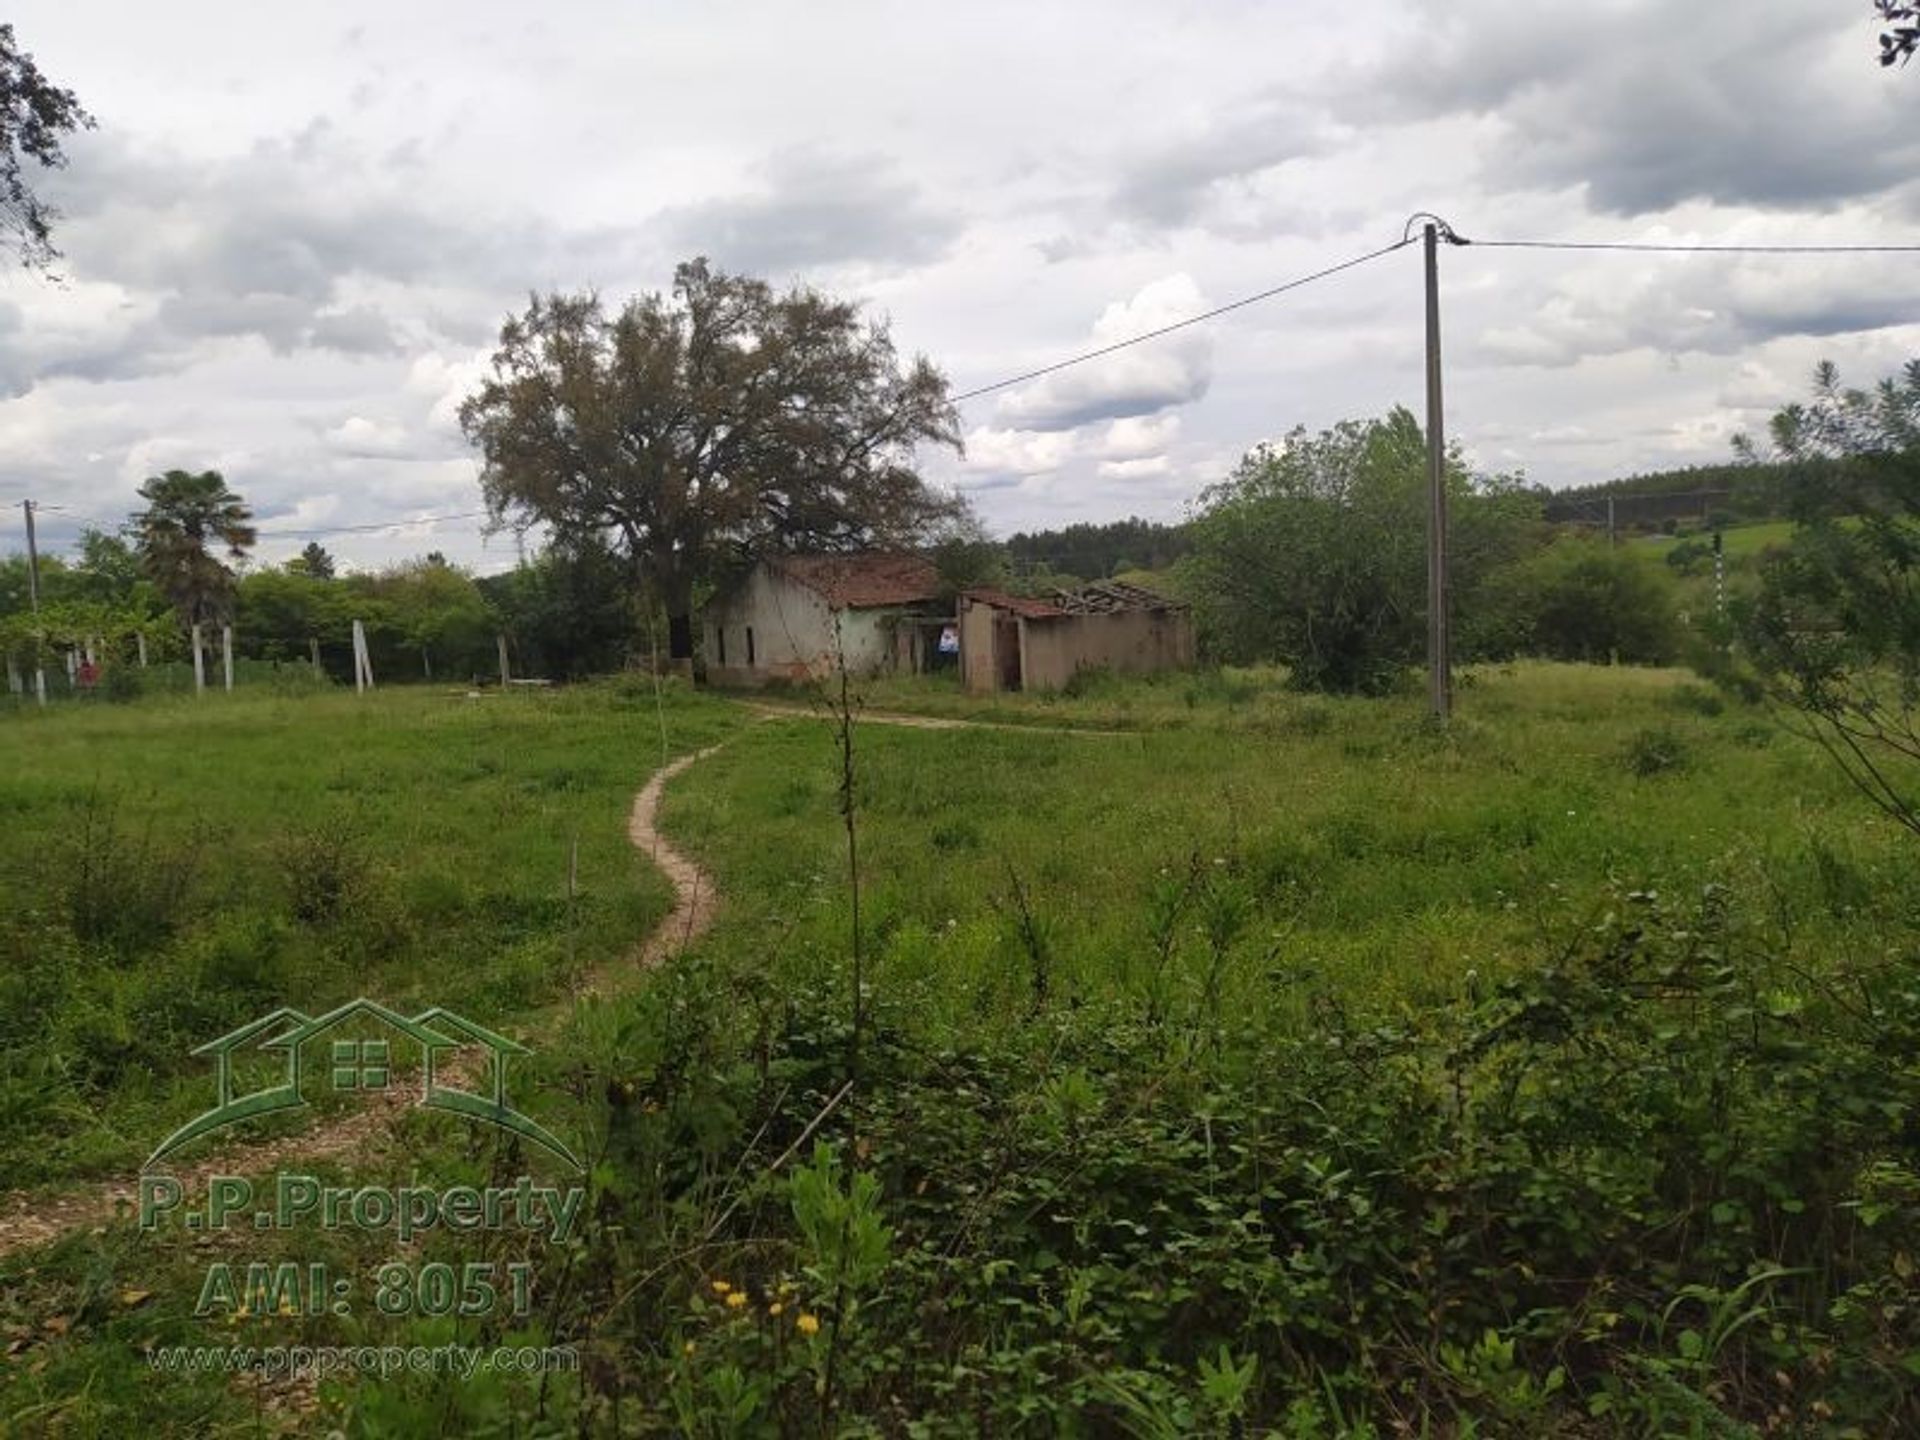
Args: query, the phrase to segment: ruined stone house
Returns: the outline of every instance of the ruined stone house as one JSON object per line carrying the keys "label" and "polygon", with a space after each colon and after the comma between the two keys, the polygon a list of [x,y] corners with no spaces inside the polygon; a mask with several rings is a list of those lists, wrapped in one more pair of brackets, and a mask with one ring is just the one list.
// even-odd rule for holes
{"label": "ruined stone house", "polygon": [[1104,669],[1119,673],[1139,673],[1189,667],[1194,663],[1194,631],[1189,606],[1147,588],[1106,580],[1037,599],[985,588],[963,591],[958,606],[962,675],[968,693],[1060,689],[1081,670]]}

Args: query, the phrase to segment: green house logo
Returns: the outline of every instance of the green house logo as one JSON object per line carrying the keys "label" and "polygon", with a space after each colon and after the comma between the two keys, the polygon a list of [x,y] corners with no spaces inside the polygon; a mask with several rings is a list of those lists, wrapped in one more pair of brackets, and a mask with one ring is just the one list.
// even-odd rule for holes
{"label": "green house logo", "polygon": [[[518,1043],[440,1006],[409,1017],[363,996],[316,1017],[284,1006],[190,1052],[212,1057],[216,1067],[217,1104],[175,1131],[147,1158],[148,1168],[187,1144],[250,1119],[307,1106],[316,1086],[350,1094],[390,1091],[398,1072],[417,1069],[420,1079],[419,1105],[460,1115],[510,1131],[544,1149],[578,1172],[585,1166],[555,1135],[507,1102],[508,1060],[531,1052]],[[483,1055],[489,1082],[485,1094],[462,1088],[445,1080],[447,1053],[466,1050]],[[257,1053],[277,1057],[283,1080],[236,1094],[236,1058]]]}

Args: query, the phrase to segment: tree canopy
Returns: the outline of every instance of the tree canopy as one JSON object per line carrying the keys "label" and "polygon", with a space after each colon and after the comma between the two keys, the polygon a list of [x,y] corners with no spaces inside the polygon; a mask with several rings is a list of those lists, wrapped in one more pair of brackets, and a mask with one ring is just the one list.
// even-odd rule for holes
{"label": "tree canopy", "polygon": [[[1313,437],[1298,427],[1279,445],[1261,445],[1244,457],[1229,479],[1204,491],[1189,531],[1193,550],[1180,566],[1181,588],[1194,602],[1202,639],[1221,659],[1279,659],[1303,688],[1370,691],[1388,687],[1423,650],[1426,585],[1426,451],[1422,429],[1412,413],[1398,406],[1384,418],[1344,422]],[[1506,477],[1473,478],[1456,451],[1447,467],[1453,592],[1458,607],[1492,568],[1514,558],[1530,543],[1538,516],[1538,498]]]}
{"label": "tree canopy", "polygon": [[482,484],[496,519],[545,524],[567,541],[606,537],[667,609],[675,656],[690,654],[693,588],[736,554],[760,548],[839,548],[920,541],[962,507],[924,484],[912,463],[920,444],[959,446],[958,420],[941,374],[923,357],[901,364],[885,322],[864,317],[859,306],[801,286],[779,294],[761,280],[719,272],[702,259],[678,266],[671,293],[641,295],[610,314],[594,294],[540,296],[503,326],[489,377],[461,408],[462,428],[483,455]]}
{"label": "tree canopy", "polygon": [[133,520],[146,572],[186,625],[219,621],[230,614],[234,574],[208,547],[223,546],[230,560],[239,561],[256,541],[250,510],[217,471],[193,472],[172,470],[144,482],[138,494],[149,503]]}
{"label": "tree canopy", "polygon": [[72,91],[54,85],[41,72],[30,54],[20,49],[11,24],[0,24],[0,228],[13,237],[23,264],[43,268],[59,255],[52,243],[52,226],[59,213],[37,196],[24,167],[28,161],[44,169],[62,168],[66,162],[61,139],[77,130],[91,127],[95,123]]}

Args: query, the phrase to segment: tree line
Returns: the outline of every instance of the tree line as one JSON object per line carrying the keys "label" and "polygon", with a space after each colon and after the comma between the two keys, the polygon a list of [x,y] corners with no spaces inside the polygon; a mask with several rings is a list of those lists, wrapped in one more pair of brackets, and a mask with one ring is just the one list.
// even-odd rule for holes
{"label": "tree line", "polygon": [[149,480],[140,493],[149,503],[118,533],[88,528],[68,555],[46,554],[39,561],[39,606],[34,608],[27,556],[0,558],[0,652],[24,671],[58,665],[62,651],[87,650],[132,689],[138,683],[126,675],[137,652],[158,663],[186,659],[192,625],[210,632],[231,623],[238,657],[270,664],[310,664],[317,651],[323,669],[341,679],[350,674],[348,646],[354,621],[362,623],[377,675],[461,678],[494,673],[497,635],[510,635],[514,667],[524,672],[565,679],[620,667],[637,648],[647,625],[622,564],[606,547],[584,542],[554,544],[502,576],[476,577],[436,552],[373,571],[343,574],[317,541],[280,566],[254,567],[246,562],[258,538],[246,503],[217,472],[173,472]]}

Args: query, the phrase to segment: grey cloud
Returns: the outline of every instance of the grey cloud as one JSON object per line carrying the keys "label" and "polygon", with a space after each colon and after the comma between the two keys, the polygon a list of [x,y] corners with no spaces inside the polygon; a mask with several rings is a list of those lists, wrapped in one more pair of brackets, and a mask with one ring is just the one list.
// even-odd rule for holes
{"label": "grey cloud", "polygon": [[763,185],[754,193],[724,197],[660,212],[654,222],[655,231],[676,254],[704,253],[727,269],[774,275],[853,261],[893,266],[927,263],[943,256],[964,227],[958,216],[933,204],[918,186],[883,157],[827,154],[812,150],[790,150],[774,155],[756,167]]}
{"label": "grey cloud", "polygon": [[[391,316],[367,303],[345,303],[343,288],[360,281],[433,297],[422,324],[463,341],[492,330],[500,300],[554,274],[589,280],[623,269],[635,252],[633,237],[610,229],[568,232],[524,218],[464,216],[430,200],[405,173],[413,166],[404,146],[375,161],[318,122],[287,138],[263,140],[238,156],[210,161],[139,148],[121,137],[81,136],[71,167],[51,180],[48,191],[67,214],[60,238],[76,281],[111,283],[152,299],[149,322],[98,337],[99,353],[70,356],[49,372],[88,377],[153,372],[189,362],[195,341],[256,335],[277,355],[324,349],[352,355],[391,355],[404,348]],[[475,313],[461,316],[454,306],[471,296]]]}
{"label": "grey cloud", "polygon": [[1115,209],[1125,217],[1157,227],[1174,228],[1203,219],[1213,194],[1222,187],[1249,179],[1286,162],[1324,152],[1329,143],[1325,122],[1295,101],[1278,94],[1266,94],[1240,103],[1186,134],[1144,154],[1126,166],[1111,198]]}
{"label": "grey cloud", "polygon": [[1383,67],[1342,76],[1324,91],[1337,112],[1359,124],[1480,115],[1494,120],[1482,157],[1484,184],[1504,190],[1584,187],[1591,208],[1619,215],[1654,213],[1694,200],[1767,208],[1822,207],[1887,191],[1909,178],[1920,160],[1920,137],[1906,121],[1911,91],[1888,85],[1874,65],[1859,16],[1821,0],[1792,0],[1740,10],[1737,19],[1716,6],[1523,7],[1473,0],[1429,9]]}
{"label": "grey cloud", "polygon": [[307,343],[316,348],[336,350],[342,353],[374,356],[400,354],[404,348],[388,318],[370,306],[361,305],[316,316],[306,336]]}
{"label": "grey cloud", "polygon": [[1601,286],[1604,271],[1579,271],[1534,305],[1523,320],[1483,331],[1473,344],[1478,355],[1492,362],[1564,367],[1591,357],[1643,349],[1667,354],[1698,353],[1729,355],[1785,336],[1841,336],[1907,324],[1920,306],[1920,282],[1907,273],[1911,267],[1890,262],[1815,262],[1803,259],[1748,261],[1733,268],[1680,266]]}
{"label": "grey cloud", "polygon": [[1069,372],[1055,384],[1018,393],[1000,405],[999,416],[1013,425],[1044,431],[1072,429],[1090,423],[1151,415],[1203,398],[1210,387],[1210,373],[1180,365]]}

